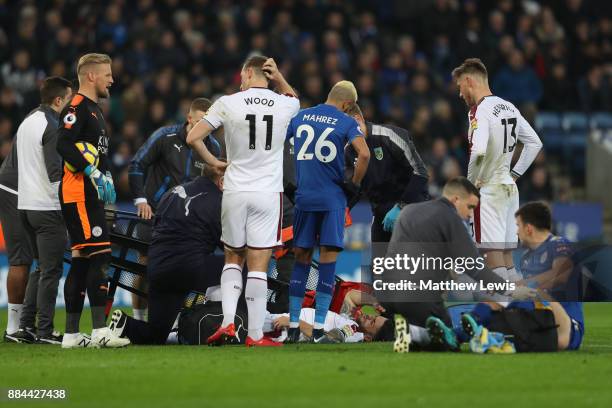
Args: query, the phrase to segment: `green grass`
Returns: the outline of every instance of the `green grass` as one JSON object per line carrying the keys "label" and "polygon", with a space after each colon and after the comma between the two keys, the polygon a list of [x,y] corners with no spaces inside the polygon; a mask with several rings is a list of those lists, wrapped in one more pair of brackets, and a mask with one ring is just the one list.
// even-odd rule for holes
{"label": "green grass", "polygon": [[[116,407],[292,407],[428,407],[553,407],[612,407],[612,304],[585,304],[587,334],[581,352],[510,355],[476,355],[468,353],[422,353],[394,354],[388,344],[329,345],[306,345],[286,346],[280,349],[249,349],[239,346],[218,348],[175,346],[156,347],[132,346],[124,349],[80,350],[65,350],[52,346],[22,345],[0,343],[0,406]],[[68,391],[67,401],[30,401],[6,402],[6,388],[62,388]],[[0,327],[5,326],[6,310],[1,310]],[[63,318],[63,312],[58,312],[57,320]],[[63,328],[63,322],[56,327]]]}

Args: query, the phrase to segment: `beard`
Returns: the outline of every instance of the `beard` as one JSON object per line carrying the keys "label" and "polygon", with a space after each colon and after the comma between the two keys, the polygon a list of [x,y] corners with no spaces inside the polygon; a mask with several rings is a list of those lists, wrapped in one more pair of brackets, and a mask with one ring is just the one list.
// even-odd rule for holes
{"label": "beard", "polygon": [[97,96],[100,98],[109,98],[110,96],[109,89],[105,87],[101,89],[98,89],[97,92]]}

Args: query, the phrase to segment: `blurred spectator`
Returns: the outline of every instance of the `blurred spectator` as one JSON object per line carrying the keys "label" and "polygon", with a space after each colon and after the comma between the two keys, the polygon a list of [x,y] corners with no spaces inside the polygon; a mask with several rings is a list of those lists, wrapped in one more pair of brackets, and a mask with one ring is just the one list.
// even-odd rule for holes
{"label": "blurred spectator", "polygon": [[27,94],[33,91],[37,91],[37,81],[42,78],[45,74],[32,66],[29,52],[24,49],[19,49],[14,54],[12,60],[3,64],[0,69],[3,83],[14,91],[18,104],[22,104]]}
{"label": "blurred spectator", "polygon": [[610,83],[609,78],[604,76],[603,69],[599,66],[595,66],[590,69],[586,76],[579,81],[578,86],[578,91],[581,109],[587,112],[600,111],[612,111],[612,101],[610,91]]}
{"label": "blurred spectator", "polygon": [[429,132],[431,138],[442,138],[448,143],[453,137],[459,133],[455,123],[453,121],[451,106],[445,99],[439,99],[434,103],[433,112],[433,118],[431,122]]}
{"label": "blurred spectator", "polygon": [[574,109],[577,105],[576,98],[572,85],[568,78],[566,66],[561,63],[557,63],[552,66],[549,76],[544,81],[544,88],[542,104],[543,109],[562,112],[561,111]]}
{"label": "blurred spectator", "polygon": [[538,103],[542,96],[542,86],[533,69],[525,65],[523,54],[520,50],[515,49],[510,55],[508,64],[501,69],[497,75],[493,78],[492,88],[496,95],[513,103],[520,109],[523,105],[534,105]]}
{"label": "blurred spectator", "polygon": [[543,200],[544,201],[551,201],[553,197],[553,190],[548,171],[544,166],[540,165],[535,167],[531,173],[529,182],[523,183],[520,190],[521,200],[523,202]]}

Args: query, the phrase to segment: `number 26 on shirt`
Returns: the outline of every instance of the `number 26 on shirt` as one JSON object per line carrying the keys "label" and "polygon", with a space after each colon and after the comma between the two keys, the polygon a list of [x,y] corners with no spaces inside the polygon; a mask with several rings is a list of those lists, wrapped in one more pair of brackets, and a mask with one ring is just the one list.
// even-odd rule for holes
{"label": "number 26 on shirt", "polygon": [[[312,160],[314,156],[320,161],[325,163],[333,161],[337,154],[337,149],[334,143],[326,138],[336,129],[330,127],[326,128],[316,142],[314,148],[314,153],[307,153],[309,147],[315,137],[315,131],[313,127],[306,124],[302,124],[297,129],[295,138],[299,139],[302,138],[305,133],[306,138],[297,155],[297,160]],[[324,153],[324,148],[327,148],[327,154]]]}

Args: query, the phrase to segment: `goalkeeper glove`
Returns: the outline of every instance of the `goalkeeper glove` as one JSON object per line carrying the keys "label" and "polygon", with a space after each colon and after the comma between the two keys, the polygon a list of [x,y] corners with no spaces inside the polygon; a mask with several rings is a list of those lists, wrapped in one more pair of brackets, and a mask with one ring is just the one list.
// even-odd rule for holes
{"label": "goalkeeper glove", "polygon": [[107,184],[106,182],[106,198],[105,203],[108,204],[114,204],[116,200],[116,192],[114,186],[112,175],[109,170],[106,173]]}
{"label": "goalkeeper glove", "polygon": [[94,165],[88,165],[84,170],[84,174],[89,177],[98,195],[98,199],[102,201],[106,201],[106,197],[107,193],[106,188],[107,184],[107,180],[106,176],[99,171]]}
{"label": "goalkeeper glove", "polygon": [[384,218],[382,222],[384,231],[390,232],[393,231],[393,228],[396,221],[401,211],[400,207],[396,204],[388,211]]}

